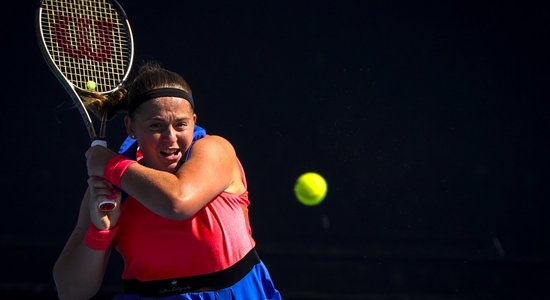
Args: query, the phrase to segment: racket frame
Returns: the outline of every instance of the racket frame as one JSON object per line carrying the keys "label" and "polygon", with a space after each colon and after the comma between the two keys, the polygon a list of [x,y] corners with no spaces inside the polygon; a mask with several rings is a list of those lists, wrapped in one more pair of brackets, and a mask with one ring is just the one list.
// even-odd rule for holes
{"label": "racket frame", "polygon": [[[43,6],[44,2],[52,0],[41,0],[36,11],[35,23],[38,42],[41,52],[50,69],[69,95],[72,101],[79,113],[87,131],[92,146],[102,146],[107,147],[106,136],[106,130],[108,111],[104,109],[100,118],[99,132],[97,132],[93,121],[89,111],[85,106],[81,95],[85,90],[75,85],[61,70],[56,63],[49,50],[45,40],[43,24],[42,20],[43,14]],[[128,46],[128,57],[127,66],[119,84],[110,90],[98,93],[103,95],[107,95],[116,91],[121,88],[128,79],[133,65],[134,55],[134,42],[131,25],[123,8],[116,0],[102,0],[111,3],[113,7],[118,14],[120,20],[126,28],[126,35]],[[115,201],[111,199],[105,199],[99,202],[98,208],[103,211],[109,211],[115,209],[116,205]]]}
{"label": "racket frame", "polygon": [[[98,139],[105,140],[105,135],[108,111],[105,110],[99,120],[100,122],[99,133],[97,132],[93,121],[89,111],[85,106],[81,96],[80,96],[85,90],[77,86],[67,78],[56,64],[46,45],[42,19],[43,3],[49,0],[41,0],[38,8],[36,12],[36,31],[39,45],[42,55],[55,76],[60,82],[70,96],[80,114],[89,136],[90,140],[93,141]],[[126,31],[129,48],[128,66],[123,76],[119,85],[110,90],[98,93],[106,95],[114,92],[121,88],[128,79],[133,65],[134,55],[134,42],[131,25],[123,8],[116,0],[103,0],[111,3],[113,7],[117,12],[120,18],[127,30]]]}

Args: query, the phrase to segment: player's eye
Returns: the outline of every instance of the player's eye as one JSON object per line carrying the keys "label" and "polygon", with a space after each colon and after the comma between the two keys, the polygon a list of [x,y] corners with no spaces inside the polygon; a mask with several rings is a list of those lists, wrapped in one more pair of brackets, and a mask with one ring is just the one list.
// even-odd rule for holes
{"label": "player's eye", "polygon": [[150,125],[149,123],[149,128],[153,130],[161,130],[163,126],[161,125],[163,124],[157,123],[151,123]]}
{"label": "player's eye", "polygon": [[175,124],[175,128],[178,129],[184,129],[187,125],[187,123],[185,122],[179,122]]}

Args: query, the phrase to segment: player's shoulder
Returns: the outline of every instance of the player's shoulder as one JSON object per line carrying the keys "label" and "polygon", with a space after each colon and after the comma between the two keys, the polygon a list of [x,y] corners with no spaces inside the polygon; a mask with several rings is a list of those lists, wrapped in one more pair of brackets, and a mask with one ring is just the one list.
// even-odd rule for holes
{"label": "player's shoulder", "polygon": [[196,143],[214,144],[227,145],[231,145],[231,143],[224,137],[219,135],[215,135],[207,134],[202,138],[196,141]]}
{"label": "player's shoulder", "polygon": [[209,134],[196,141],[194,146],[202,149],[211,151],[234,152],[233,145],[225,138],[221,136],[217,135],[211,135]]}

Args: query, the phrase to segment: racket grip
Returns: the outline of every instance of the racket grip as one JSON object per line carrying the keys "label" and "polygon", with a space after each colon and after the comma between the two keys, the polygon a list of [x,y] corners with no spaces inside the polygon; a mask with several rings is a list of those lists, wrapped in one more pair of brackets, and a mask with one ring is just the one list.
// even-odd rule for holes
{"label": "racket grip", "polygon": [[[98,209],[101,211],[111,211],[115,209],[116,207],[116,203],[114,200],[106,199],[101,201],[98,205]],[[107,143],[105,139],[94,139],[91,144],[91,147],[96,146],[100,146],[107,147]]]}
{"label": "racket grip", "polygon": [[107,141],[103,139],[94,139],[91,144],[91,147],[96,146],[100,146],[107,147]]}

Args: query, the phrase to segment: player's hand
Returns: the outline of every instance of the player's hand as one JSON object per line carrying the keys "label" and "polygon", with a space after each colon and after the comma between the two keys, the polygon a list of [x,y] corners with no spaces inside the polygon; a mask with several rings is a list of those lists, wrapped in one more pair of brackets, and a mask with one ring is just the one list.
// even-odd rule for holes
{"label": "player's hand", "polygon": [[[120,213],[120,207],[121,195],[120,191],[113,187],[113,185],[101,177],[91,176],[88,180],[89,189],[91,194],[89,206],[91,222],[99,229],[110,229],[116,226]],[[110,199],[116,201],[116,207],[110,211],[103,211],[98,208],[100,202],[106,199]]]}
{"label": "player's hand", "polygon": [[87,164],[88,176],[93,176],[104,177],[104,172],[105,167],[111,158],[117,155],[116,153],[109,149],[105,147],[101,146],[93,146],[86,151],[85,156],[87,160]]}

